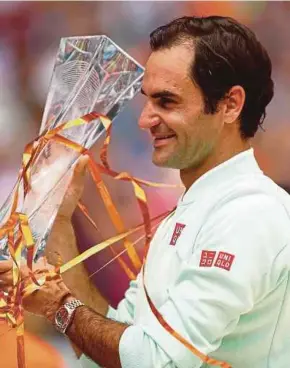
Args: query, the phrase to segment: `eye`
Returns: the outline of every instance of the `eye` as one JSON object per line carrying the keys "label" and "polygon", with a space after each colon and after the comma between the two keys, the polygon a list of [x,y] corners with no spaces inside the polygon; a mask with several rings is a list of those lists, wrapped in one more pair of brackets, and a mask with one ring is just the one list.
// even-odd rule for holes
{"label": "eye", "polygon": [[172,105],[175,101],[167,97],[160,97],[158,101],[159,106],[163,108],[169,108],[170,106],[171,103]]}

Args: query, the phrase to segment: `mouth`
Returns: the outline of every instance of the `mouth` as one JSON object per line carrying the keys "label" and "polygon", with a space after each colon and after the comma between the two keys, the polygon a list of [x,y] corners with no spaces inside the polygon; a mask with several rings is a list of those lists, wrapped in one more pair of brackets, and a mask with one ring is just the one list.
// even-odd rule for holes
{"label": "mouth", "polygon": [[174,134],[169,134],[171,135],[166,135],[158,137],[154,137],[154,147],[160,147],[165,145],[171,141],[175,138],[176,138],[176,135]]}

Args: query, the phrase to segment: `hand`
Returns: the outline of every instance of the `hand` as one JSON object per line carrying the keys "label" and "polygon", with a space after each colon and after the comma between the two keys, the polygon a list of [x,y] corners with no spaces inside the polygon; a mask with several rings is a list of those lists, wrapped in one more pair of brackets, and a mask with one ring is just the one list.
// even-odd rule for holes
{"label": "hand", "polygon": [[25,310],[31,313],[41,316],[46,317],[49,321],[53,323],[54,321],[55,314],[62,304],[72,297],[72,295],[70,291],[63,282],[62,277],[58,274],[49,274],[49,272],[46,268],[35,272],[35,278],[46,277],[45,283],[37,290],[31,294],[23,298],[23,306]]}
{"label": "hand", "polygon": [[[1,261],[0,262],[0,290],[3,291],[7,292],[12,289],[13,285],[13,276],[12,274],[13,262],[10,258],[9,260]],[[46,268],[52,271],[54,268],[46,262],[44,258],[40,258],[37,263],[34,264],[35,271],[36,270]],[[29,277],[29,271],[28,267],[23,264],[21,267],[22,278],[26,278]]]}
{"label": "hand", "polygon": [[75,209],[76,208],[81,197],[83,193],[86,169],[88,163],[89,157],[86,155],[80,157],[74,169],[69,186],[63,200],[58,212],[57,217],[63,219],[70,221]]}
{"label": "hand", "polygon": [[9,260],[5,261],[0,261],[0,290],[5,292],[9,292],[11,289],[13,285],[12,268],[13,264],[12,260]]}
{"label": "hand", "polygon": [[[33,272],[37,280],[42,277],[46,277],[45,283],[31,294],[23,298],[23,306],[25,310],[34,314],[46,317],[48,319],[52,322],[54,321],[54,317],[56,312],[65,300],[72,295],[71,293],[64,283],[60,275],[52,272],[52,268],[48,264],[48,268],[43,268],[43,259],[35,265],[42,267]],[[13,288],[12,268],[13,264],[12,260],[0,261],[0,289],[7,292]],[[25,265],[21,265],[21,277],[25,287],[32,283],[29,273],[29,268]]]}

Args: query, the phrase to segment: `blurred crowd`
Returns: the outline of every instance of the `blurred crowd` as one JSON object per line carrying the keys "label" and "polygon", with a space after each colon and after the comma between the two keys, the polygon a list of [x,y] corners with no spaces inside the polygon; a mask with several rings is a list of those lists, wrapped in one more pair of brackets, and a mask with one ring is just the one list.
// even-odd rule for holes
{"label": "blurred crowd", "polygon": [[[148,41],[150,32],[156,27],[182,15],[223,15],[232,16],[250,26],[267,49],[273,62],[273,75],[275,83],[275,96],[267,111],[264,128],[260,129],[255,139],[256,156],[263,170],[278,183],[286,188],[290,188],[290,171],[288,167],[288,158],[290,154],[290,105],[288,99],[290,99],[290,45],[289,32],[290,2],[253,2],[144,2],[140,1],[56,2],[0,2],[0,206],[13,187],[21,161],[21,155],[26,144],[37,136],[39,129],[55,58],[61,37],[106,34],[144,66],[149,53]],[[169,183],[179,183],[178,174],[174,171],[156,169],[150,162],[151,149],[148,135],[138,130],[137,121],[144,99],[138,95],[122,112],[116,121],[113,132],[112,148],[109,156],[113,167],[119,170],[126,170],[137,176],[150,180]],[[111,228],[102,222],[103,208],[99,199],[95,194],[92,181],[88,178],[83,201],[87,204],[99,228],[99,232],[86,223],[81,214],[77,213],[74,220],[81,249],[83,249],[113,234]],[[128,284],[127,277],[115,277],[122,272],[115,261],[94,276],[95,282],[114,305],[119,301]],[[142,221],[131,188],[119,183],[113,183],[108,178],[107,182],[120,211],[124,217],[127,227]],[[29,324],[31,334],[49,338],[50,344],[58,345],[61,352],[58,364],[54,355],[52,366],[46,358],[47,367],[74,367],[73,356],[66,344],[46,326],[41,328],[40,322]],[[152,216],[173,207],[180,190],[158,189],[148,189],[148,199]],[[90,260],[87,265],[90,273],[93,273],[112,258],[111,253],[107,252]],[[98,155],[99,146],[94,149],[94,155]],[[141,252],[142,242],[137,249]],[[4,366],[10,368],[9,362]],[[30,367],[38,366],[31,363]]]}

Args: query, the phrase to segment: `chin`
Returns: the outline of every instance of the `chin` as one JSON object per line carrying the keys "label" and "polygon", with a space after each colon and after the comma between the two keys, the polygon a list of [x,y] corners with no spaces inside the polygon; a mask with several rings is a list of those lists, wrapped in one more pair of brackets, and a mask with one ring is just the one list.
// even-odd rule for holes
{"label": "chin", "polygon": [[153,158],[152,161],[153,164],[158,167],[166,167],[165,163],[161,160],[157,160]]}
{"label": "chin", "polygon": [[173,162],[172,158],[158,157],[154,157],[154,154],[152,160],[152,161],[155,166],[163,168],[177,169],[181,169],[182,168],[180,164],[179,165],[175,162]]}

